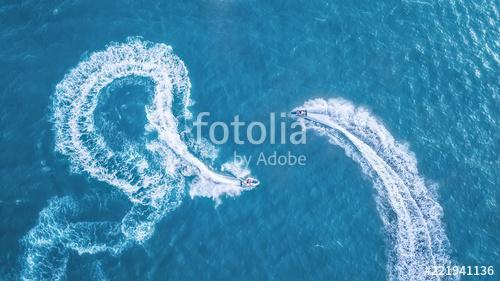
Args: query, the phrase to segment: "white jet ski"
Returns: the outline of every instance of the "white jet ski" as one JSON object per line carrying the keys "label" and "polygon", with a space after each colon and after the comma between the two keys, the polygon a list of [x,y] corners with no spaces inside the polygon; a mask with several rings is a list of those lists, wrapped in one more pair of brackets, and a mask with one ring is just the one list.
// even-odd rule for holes
{"label": "white jet ski", "polygon": [[252,188],[257,187],[260,183],[260,181],[255,178],[249,177],[248,177],[244,179],[240,179],[240,184],[245,187]]}
{"label": "white jet ski", "polygon": [[292,111],[291,114],[294,115],[296,116],[294,117],[303,117],[307,116],[307,110],[305,109],[297,109],[299,110]]}

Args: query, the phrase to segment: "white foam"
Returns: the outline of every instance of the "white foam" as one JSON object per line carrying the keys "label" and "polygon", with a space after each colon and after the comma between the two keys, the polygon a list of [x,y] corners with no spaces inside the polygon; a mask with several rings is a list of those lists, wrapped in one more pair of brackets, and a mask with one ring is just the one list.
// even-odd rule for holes
{"label": "white foam", "polygon": [[432,265],[446,265],[450,263],[446,250],[448,242],[441,222],[442,210],[439,204],[434,200],[423,179],[419,176],[414,155],[408,150],[406,146],[396,142],[387,129],[367,110],[361,107],[356,107],[346,100],[338,99],[325,100],[321,99],[314,99],[306,102],[301,108],[307,109],[308,115],[307,127],[327,136],[331,142],[344,148],[346,154],[361,165],[363,172],[372,178],[378,194],[378,208],[393,245],[388,263],[389,280],[440,280],[440,277],[425,275],[426,269]]}
{"label": "white foam", "polygon": [[[164,44],[154,44],[133,38],[124,44],[112,44],[106,50],[94,53],[69,72],[61,82],[57,85],[53,107],[57,150],[70,157],[75,170],[85,172],[96,178],[120,189],[129,196],[132,201],[136,203],[162,205],[161,198],[175,197],[174,193],[182,192],[182,180],[177,176],[188,166],[196,171],[195,175],[214,186],[223,185],[225,187],[204,190],[203,195],[208,194],[215,199],[225,194],[225,190],[232,194],[234,190],[240,189],[238,181],[215,172],[191,153],[178,132],[178,119],[189,119],[191,115],[187,108],[190,103],[190,84],[187,71],[182,61],[172,53],[171,47]],[[154,161],[163,165],[163,169],[154,170],[142,152],[131,149],[125,153],[114,151],[110,149],[94,124],[93,114],[98,102],[99,93],[113,81],[125,77],[145,77],[151,79],[155,85],[152,103],[146,107],[147,131],[158,133],[158,139],[146,145],[148,155],[154,155]],[[174,99],[184,110],[175,117],[172,109]],[[213,158],[216,151],[212,150],[208,156]],[[147,197],[154,194],[154,198]],[[149,192],[143,190],[155,190]],[[164,191],[159,194],[158,190]]]}

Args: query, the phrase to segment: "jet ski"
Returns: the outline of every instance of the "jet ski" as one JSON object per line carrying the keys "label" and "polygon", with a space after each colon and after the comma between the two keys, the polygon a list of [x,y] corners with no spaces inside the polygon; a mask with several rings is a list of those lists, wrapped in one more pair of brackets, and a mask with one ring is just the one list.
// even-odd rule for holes
{"label": "jet ski", "polygon": [[256,187],[261,183],[256,178],[248,177],[244,179],[240,179],[240,183],[241,185],[242,186],[250,188]]}
{"label": "jet ski", "polygon": [[291,114],[296,116],[297,117],[303,117],[307,116],[307,110],[305,109],[297,109],[299,110],[292,111]]}

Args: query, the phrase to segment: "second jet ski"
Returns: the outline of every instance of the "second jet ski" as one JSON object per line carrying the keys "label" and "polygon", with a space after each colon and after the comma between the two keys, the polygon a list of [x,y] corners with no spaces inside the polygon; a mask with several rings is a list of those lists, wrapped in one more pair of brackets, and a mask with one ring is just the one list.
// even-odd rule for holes
{"label": "second jet ski", "polygon": [[295,110],[291,112],[292,115],[296,117],[306,117],[307,115],[307,110],[305,109],[297,109],[299,110]]}
{"label": "second jet ski", "polygon": [[240,184],[245,187],[249,188],[253,188],[258,186],[260,183],[260,181],[255,178],[249,177],[248,177],[244,179],[240,179]]}

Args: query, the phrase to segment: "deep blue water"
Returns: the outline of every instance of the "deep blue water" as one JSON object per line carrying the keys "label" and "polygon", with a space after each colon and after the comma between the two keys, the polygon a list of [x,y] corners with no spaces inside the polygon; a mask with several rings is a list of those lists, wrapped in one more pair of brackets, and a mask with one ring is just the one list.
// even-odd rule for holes
{"label": "deep blue water", "polygon": [[[381,121],[396,140],[406,144],[417,160],[420,176],[436,189],[436,199],[443,209],[442,224],[449,243],[446,250],[453,265],[491,266],[500,271],[499,153],[500,149],[499,110],[499,9],[496,1],[211,1],[123,1],[119,3],[108,1],[0,1],[0,145],[2,149],[0,168],[0,280],[18,280],[26,266],[26,252],[31,250],[21,241],[39,223],[40,212],[51,203],[66,197],[78,203],[80,212],[70,218],[54,214],[55,220],[119,222],[131,207],[130,200],[116,188],[87,174],[72,170],[69,158],[57,152],[52,108],[56,85],[81,61],[113,42],[126,42],[130,36],[139,36],[148,41],[170,45],[186,66],[191,83],[192,113],[211,112],[208,122],[221,121],[230,122],[238,113],[242,119],[267,122],[268,112],[286,112],[312,98],[343,98],[368,109]],[[387,280],[392,243],[377,209],[374,184],[345,152],[314,132],[308,131],[306,145],[237,145],[233,143],[218,147],[219,153],[213,167],[231,159],[234,151],[256,157],[261,151],[307,155],[307,165],[290,167],[250,166],[251,171],[262,183],[261,187],[232,198],[223,198],[220,205],[207,198],[190,198],[187,187],[181,204],[158,221],[153,236],[141,245],[129,245],[120,253],[79,254],[71,249],[63,277],[72,280]],[[103,89],[94,117],[96,124],[117,147],[123,147],[123,140],[139,143],[144,139],[145,107],[154,91],[151,81],[137,79]],[[498,280],[498,273],[491,277],[463,277],[472,280]],[[49,228],[46,237],[57,237]],[[56,252],[45,259],[58,259]]]}

